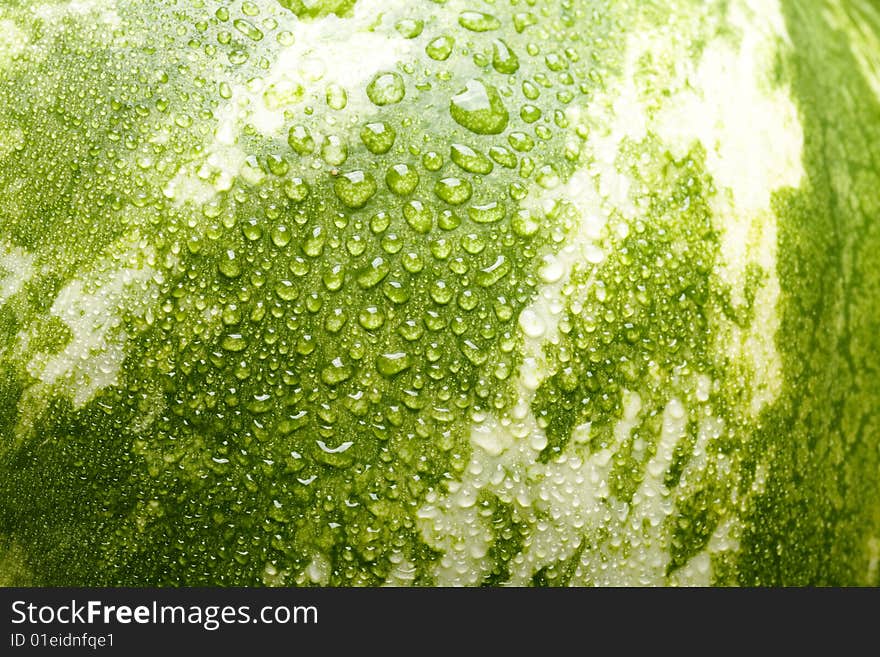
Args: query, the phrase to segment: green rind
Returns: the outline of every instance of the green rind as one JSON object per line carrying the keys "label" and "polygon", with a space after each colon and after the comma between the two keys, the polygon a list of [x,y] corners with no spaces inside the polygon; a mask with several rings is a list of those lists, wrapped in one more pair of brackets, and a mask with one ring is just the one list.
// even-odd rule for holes
{"label": "green rind", "polygon": [[[805,133],[804,162],[807,178],[801,189],[777,193],[774,204],[779,224],[779,277],[784,294],[781,300],[782,327],[777,342],[784,362],[785,390],[779,402],[761,416],[753,448],[756,458],[769,454],[771,458],[766,490],[752,501],[738,563],[738,582],[747,585],[880,585],[877,563],[877,537],[880,533],[880,376],[880,223],[877,219],[880,208],[880,99],[864,77],[852,52],[851,33],[829,22],[836,9],[831,2],[809,7],[791,0],[782,4],[793,46],[782,66],[790,77]],[[850,2],[844,25],[876,34],[880,26],[876,10],[868,3]]]}

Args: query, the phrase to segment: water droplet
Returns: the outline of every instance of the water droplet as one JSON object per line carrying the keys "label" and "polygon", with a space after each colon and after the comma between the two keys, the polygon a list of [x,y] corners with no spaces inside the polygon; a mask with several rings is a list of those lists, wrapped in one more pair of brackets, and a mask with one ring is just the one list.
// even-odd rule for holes
{"label": "water droplet", "polygon": [[479,297],[471,289],[464,289],[458,297],[458,303],[459,307],[466,311],[474,310],[479,304]]}
{"label": "water droplet", "polygon": [[407,252],[402,258],[402,264],[405,270],[412,274],[417,274],[423,269],[424,263],[419,253],[415,252]]}
{"label": "water droplet", "polygon": [[514,26],[517,33],[521,33],[528,27],[537,24],[537,17],[533,14],[529,12],[521,12],[514,15]]}
{"label": "water droplet", "polygon": [[328,164],[332,166],[337,166],[343,164],[348,156],[348,150],[347,146],[338,135],[327,135],[322,143],[321,152],[322,159]]}
{"label": "water droplet", "polygon": [[517,156],[502,146],[492,146],[489,150],[489,156],[497,163],[507,168],[514,169],[517,164]]}
{"label": "water droplet", "polygon": [[345,108],[347,104],[347,93],[343,87],[335,83],[330,83],[326,90],[325,97],[328,107],[335,110],[341,110]]}
{"label": "water droplet", "polygon": [[274,245],[279,248],[284,248],[291,241],[291,232],[285,225],[280,224],[273,227],[271,233],[270,237]]}
{"label": "water droplet", "polygon": [[251,241],[259,240],[263,234],[263,230],[257,218],[252,217],[242,222],[242,232],[245,238]]}
{"label": "water droplet", "polygon": [[343,286],[345,278],[344,268],[340,265],[337,264],[332,266],[322,274],[322,281],[327,289],[330,291],[337,291]]}
{"label": "water droplet", "polygon": [[242,34],[255,41],[260,41],[264,36],[263,32],[247,20],[241,19],[237,19],[233,21],[233,26]]}
{"label": "water droplet", "polygon": [[530,309],[525,309],[520,313],[519,320],[519,324],[525,335],[531,338],[539,338],[543,336],[546,331],[546,325],[543,319],[537,313]]}
{"label": "water droplet", "polygon": [[228,278],[238,278],[241,274],[241,267],[235,251],[231,250],[227,250],[221,257],[218,267],[219,270],[222,275]]}
{"label": "water droplet", "polygon": [[542,113],[541,109],[534,105],[530,104],[524,104],[520,111],[520,116],[525,123],[533,123],[542,117]]}
{"label": "water droplet", "polygon": [[408,341],[412,342],[420,339],[424,332],[424,331],[420,323],[410,319],[411,320],[405,320],[400,326],[398,330],[402,337]]}
{"label": "water droplet", "polygon": [[334,308],[331,312],[325,319],[324,325],[326,330],[332,333],[337,333],[344,327],[348,320],[348,317],[346,316],[341,308]]}
{"label": "water droplet", "polygon": [[394,143],[396,136],[395,131],[389,126],[382,122],[367,123],[361,131],[360,136],[362,141],[368,150],[375,154],[384,154],[391,148]]}
{"label": "water droplet", "polygon": [[528,237],[534,235],[541,226],[534,218],[528,209],[523,208],[517,211],[511,221],[511,226],[515,234],[521,237]]}
{"label": "water droplet", "polygon": [[508,141],[513,148],[518,151],[523,152],[531,151],[534,147],[534,142],[530,136],[522,132],[517,131],[511,133],[508,137]]}
{"label": "water droplet", "polygon": [[493,15],[481,12],[473,11],[464,11],[459,16],[458,21],[461,26],[469,30],[477,32],[484,32],[498,29],[501,25],[500,21]]}
{"label": "water droplet", "polygon": [[391,378],[404,371],[412,366],[412,360],[408,354],[404,352],[393,352],[381,354],[376,361],[376,368],[384,377]]}
{"label": "water droplet", "polygon": [[375,257],[365,269],[361,271],[357,279],[358,284],[364,289],[369,289],[380,283],[390,272],[390,268],[386,261],[381,257]]}
{"label": "water droplet", "polygon": [[393,165],[388,171],[385,179],[387,185],[391,191],[398,195],[404,196],[413,192],[417,186],[419,181],[419,175],[415,170],[404,163]]}
{"label": "water droplet", "polygon": [[405,87],[403,79],[398,73],[392,72],[378,73],[368,85],[366,92],[369,99],[376,105],[381,106],[398,103],[405,97]]}
{"label": "water droplet", "polygon": [[559,174],[553,165],[547,164],[539,168],[536,177],[537,184],[546,189],[553,189],[560,184],[560,178]]}
{"label": "water droplet", "polygon": [[461,243],[462,247],[468,254],[477,255],[485,249],[486,245],[485,239],[481,235],[474,233],[465,234],[461,239]]}
{"label": "water droplet", "polygon": [[454,46],[454,39],[449,36],[443,35],[432,40],[426,47],[426,54],[436,61],[445,61],[450,55]]}
{"label": "water droplet", "polygon": [[298,297],[299,291],[295,285],[289,280],[281,280],[276,284],[275,291],[276,295],[283,301],[293,301]]}
{"label": "water droplet", "polygon": [[282,157],[278,155],[272,154],[267,157],[267,167],[271,173],[277,176],[283,176],[289,171],[289,163]]}
{"label": "water droplet", "polygon": [[510,261],[500,254],[492,264],[478,272],[476,278],[478,284],[483,287],[489,287],[495,284],[510,272],[511,268]]}
{"label": "water droplet", "polygon": [[405,38],[409,39],[414,38],[420,35],[424,26],[424,21],[413,19],[401,19],[395,24],[395,28],[398,33]]}
{"label": "water droplet", "polygon": [[309,193],[309,186],[303,179],[296,177],[285,182],[284,191],[286,196],[293,201],[298,202],[305,200]]}
{"label": "water droplet", "polygon": [[373,233],[378,234],[383,232],[390,226],[391,217],[387,212],[381,211],[371,217],[370,224],[370,228]]}
{"label": "water droplet", "polygon": [[430,289],[430,296],[437,304],[444,305],[450,302],[453,296],[453,290],[444,280],[438,279],[433,282]]}
{"label": "water droplet", "polygon": [[477,223],[494,223],[499,221],[504,218],[506,212],[504,204],[496,201],[493,201],[485,204],[475,205],[468,208],[468,213],[471,220]]}
{"label": "water droplet", "polygon": [[470,363],[476,366],[480,366],[486,363],[489,355],[487,350],[480,348],[476,343],[471,340],[464,340],[460,345],[461,350]]}
{"label": "water droplet", "polygon": [[447,209],[441,212],[438,218],[438,226],[444,230],[452,231],[460,225],[461,225],[461,217],[453,211]]}
{"label": "water droplet", "polygon": [[334,190],[338,198],[349,208],[356,209],[365,206],[378,189],[375,180],[371,174],[360,170],[355,170],[336,177],[334,184]]}
{"label": "water droplet", "polygon": [[409,289],[399,281],[391,280],[387,280],[383,288],[383,295],[393,303],[400,305],[408,301],[411,295]]}
{"label": "water droplet", "polygon": [[427,151],[422,158],[422,165],[428,170],[433,172],[439,170],[443,164],[443,157],[434,151]]}
{"label": "water droplet", "polygon": [[303,243],[302,247],[305,254],[310,257],[316,258],[322,255],[326,240],[326,237],[323,230],[319,225],[313,229],[311,234]]}
{"label": "water droplet", "polygon": [[433,213],[431,209],[418,200],[412,200],[404,205],[403,209],[404,217],[408,225],[418,233],[425,234],[431,230],[433,223]]}
{"label": "water droplet", "polygon": [[447,177],[440,180],[435,184],[434,191],[437,196],[442,200],[450,204],[455,205],[461,204],[469,200],[472,194],[472,188],[469,182],[456,177]]}
{"label": "water droplet", "polygon": [[497,90],[492,86],[476,79],[467,82],[465,88],[452,98],[450,108],[451,117],[461,126],[477,134],[499,134],[506,128],[509,118],[509,114]]}
{"label": "water droplet", "polygon": [[241,322],[242,316],[240,308],[235,303],[231,303],[224,306],[222,313],[222,320],[225,325],[232,326]]}
{"label": "water droplet", "polygon": [[555,283],[559,281],[565,273],[565,267],[562,261],[554,255],[549,254],[543,257],[543,265],[539,271],[539,276],[544,283]]}
{"label": "water droplet", "polygon": [[235,353],[243,351],[247,346],[247,340],[240,334],[229,334],[224,336],[221,342],[221,347],[225,350]]}
{"label": "water droplet", "polygon": [[445,260],[452,254],[452,243],[444,237],[440,237],[440,238],[433,240],[430,245],[430,249],[433,256],[439,260]]}
{"label": "water droplet", "polygon": [[518,58],[504,41],[500,39],[493,40],[493,51],[492,64],[494,69],[498,72],[504,74],[512,74],[518,70],[519,66],[519,62]]}
{"label": "water droplet", "polygon": [[454,163],[467,172],[484,175],[490,173],[493,168],[493,164],[491,160],[483,154],[466,145],[460,144],[452,144],[450,148],[450,157]]}
{"label": "water droplet", "polygon": [[558,53],[552,52],[545,55],[545,64],[551,71],[558,72],[568,68],[568,63],[567,59]]}
{"label": "water droplet", "polygon": [[288,135],[288,143],[293,150],[300,155],[306,155],[312,153],[315,149],[315,142],[307,128],[301,125],[295,125],[290,128]]}
{"label": "water droplet", "polygon": [[329,386],[335,386],[349,379],[352,375],[352,370],[338,357],[331,361],[329,365],[322,370],[321,375],[321,380]]}
{"label": "water droplet", "polygon": [[372,331],[381,328],[384,324],[385,320],[385,316],[377,306],[369,306],[360,312],[358,318],[359,323],[364,329]]}

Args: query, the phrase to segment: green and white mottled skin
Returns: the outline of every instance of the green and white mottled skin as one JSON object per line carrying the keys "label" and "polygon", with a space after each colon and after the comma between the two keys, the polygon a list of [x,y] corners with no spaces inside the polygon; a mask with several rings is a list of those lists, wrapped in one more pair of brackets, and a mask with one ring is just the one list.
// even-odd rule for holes
{"label": "green and white mottled skin", "polygon": [[0,583],[26,585],[880,585],[880,12],[866,0],[741,0],[648,2],[599,0],[392,1],[17,0],[0,9]]}

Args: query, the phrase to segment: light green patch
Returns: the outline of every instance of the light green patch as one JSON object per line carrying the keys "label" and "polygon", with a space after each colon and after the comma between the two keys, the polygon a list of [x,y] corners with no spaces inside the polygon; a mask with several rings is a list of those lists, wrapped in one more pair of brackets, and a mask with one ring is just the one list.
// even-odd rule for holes
{"label": "light green patch", "polygon": [[34,257],[21,248],[13,247],[7,247],[0,243],[0,307],[4,304],[7,300],[16,295],[31,278],[34,274]]}

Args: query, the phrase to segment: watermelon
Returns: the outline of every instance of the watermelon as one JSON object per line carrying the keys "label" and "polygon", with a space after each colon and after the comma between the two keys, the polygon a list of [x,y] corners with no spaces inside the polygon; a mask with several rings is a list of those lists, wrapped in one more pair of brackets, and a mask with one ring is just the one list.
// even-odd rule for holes
{"label": "watermelon", "polygon": [[768,586],[880,586],[880,11],[869,0],[277,0],[14,0],[0,5],[0,584],[29,586]]}

